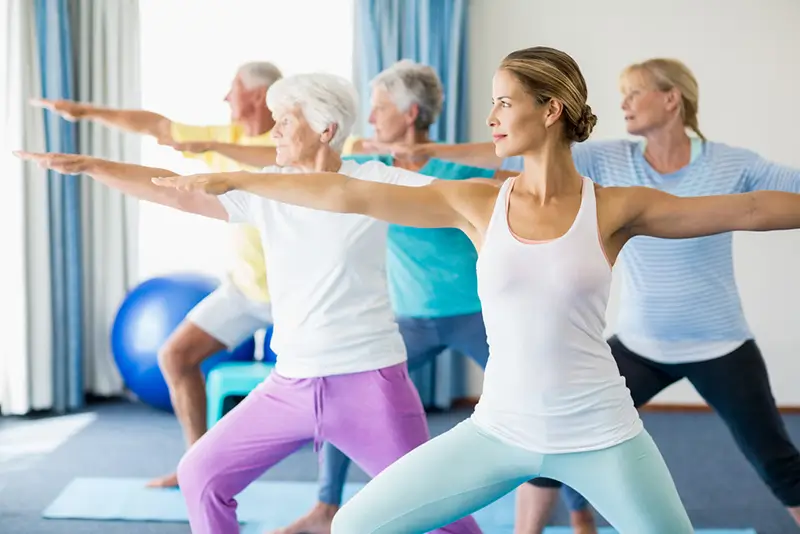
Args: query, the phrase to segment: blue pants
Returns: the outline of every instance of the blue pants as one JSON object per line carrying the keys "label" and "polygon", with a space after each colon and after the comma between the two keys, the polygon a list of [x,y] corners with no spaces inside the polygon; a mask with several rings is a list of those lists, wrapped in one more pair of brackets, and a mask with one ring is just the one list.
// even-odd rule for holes
{"label": "blue pants", "polygon": [[424,534],[483,508],[530,479],[540,475],[562,481],[586,495],[601,515],[621,534],[693,534],[693,528],[663,458],[648,433],[644,430],[636,437],[609,448],[594,451],[560,454],[539,454],[504,442],[484,431],[468,419],[449,431],[416,448],[380,473],[340,509],[333,521],[332,534]]}
{"label": "blue pants", "polygon": [[[446,349],[452,349],[470,357],[484,369],[490,354],[481,312],[472,314],[435,318],[421,318],[401,317],[397,319],[400,331],[405,343],[408,355],[408,367],[411,371],[427,363]],[[319,501],[325,503],[340,506],[350,460],[341,452],[326,442],[322,448],[321,455]],[[569,509],[575,511],[585,509],[588,504],[586,499],[565,484],[561,493]]]}

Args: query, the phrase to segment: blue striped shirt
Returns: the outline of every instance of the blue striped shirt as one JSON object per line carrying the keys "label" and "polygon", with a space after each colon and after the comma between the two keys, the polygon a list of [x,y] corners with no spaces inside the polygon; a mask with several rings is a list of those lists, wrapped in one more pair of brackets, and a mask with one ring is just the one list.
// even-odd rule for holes
{"label": "blue striped shirt", "polygon": [[[620,309],[617,322],[617,336],[634,351],[655,360],[673,363],[710,359],[727,353],[752,336],[744,315],[734,276],[731,233],[690,239],[672,240],[638,236],[627,242],[619,258],[621,277]],[[573,147],[573,157],[578,171],[603,186],[642,186],[656,188],[678,196],[699,196],[740,193],[758,190],[777,190],[800,193],[800,170],[767,161],[752,151],[712,142],[703,143],[701,151],[689,165],[671,174],[659,174],[644,158],[640,143],[625,140],[582,143]],[[507,170],[522,170],[521,158],[508,158],[502,167]]]}

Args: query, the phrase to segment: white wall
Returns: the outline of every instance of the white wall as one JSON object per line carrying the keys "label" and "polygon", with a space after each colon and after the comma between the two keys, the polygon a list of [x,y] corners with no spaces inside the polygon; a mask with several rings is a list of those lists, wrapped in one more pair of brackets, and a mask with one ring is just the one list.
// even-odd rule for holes
{"label": "white wall", "polygon": [[[569,53],[579,62],[589,87],[589,102],[599,119],[592,139],[605,139],[625,136],[617,86],[617,75],[627,64],[655,56],[671,56],[685,61],[696,74],[701,87],[700,128],[709,139],[750,148],[770,159],[800,168],[800,107],[797,100],[800,93],[800,4],[794,0],[675,0],[668,2],[643,2],[636,0],[573,0],[569,5],[537,0],[472,0],[470,7],[470,133],[474,140],[489,140],[484,120],[490,106],[492,73],[504,55],[516,49],[539,45],[553,46]],[[800,234],[794,231],[768,234],[738,234],[735,238],[735,268],[747,318],[766,358],[776,399],[781,406],[800,406],[800,353],[800,327],[797,323],[800,299],[800,284],[795,273],[800,272]],[[655,399],[660,403],[695,404],[703,401],[685,381],[671,388]],[[471,393],[480,392],[480,372],[471,373]],[[616,313],[616,300],[612,298],[608,318],[612,328]]]}

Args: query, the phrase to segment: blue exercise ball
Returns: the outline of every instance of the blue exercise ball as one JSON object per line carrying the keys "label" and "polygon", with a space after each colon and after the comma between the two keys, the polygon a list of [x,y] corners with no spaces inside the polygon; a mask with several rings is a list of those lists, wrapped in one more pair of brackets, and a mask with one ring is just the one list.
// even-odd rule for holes
{"label": "blue exercise ball", "polygon": [[277,356],[271,348],[271,343],[273,332],[273,325],[271,324],[267,327],[264,339],[263,352],[263,361],[267,363],[275,363],[277,360]]}
{"label": "blue exercise ball", "polygon": [[[111,335],[112,354],[126,386],[143,402],[160,410],[173,411],[168,388],[158,364],[158,352],[172,333],[184,319],[190,310],[218,287],[219,281],[213,277],[197,274],[177,274],[153,278],[141,283],[126,296],[114,320]],[[255,340],[251,337],[233,350],[223,350],[207,359],[201,366],[204,376],[218,363],[232,361],[253,361],[255,354]]]}

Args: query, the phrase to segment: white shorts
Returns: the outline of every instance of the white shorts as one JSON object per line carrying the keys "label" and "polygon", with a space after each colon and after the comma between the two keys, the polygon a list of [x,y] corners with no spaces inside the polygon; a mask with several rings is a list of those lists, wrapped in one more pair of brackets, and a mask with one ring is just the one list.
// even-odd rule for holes
{"label": "white shorts", "polygon": [[224,282],[223,284],[194,307],[187,316],[187,320],[215,338],[229,348],[234,348],[261,329],[272,323],[271,304],[257,301],[250,300],[243,294],[230,282]]}

